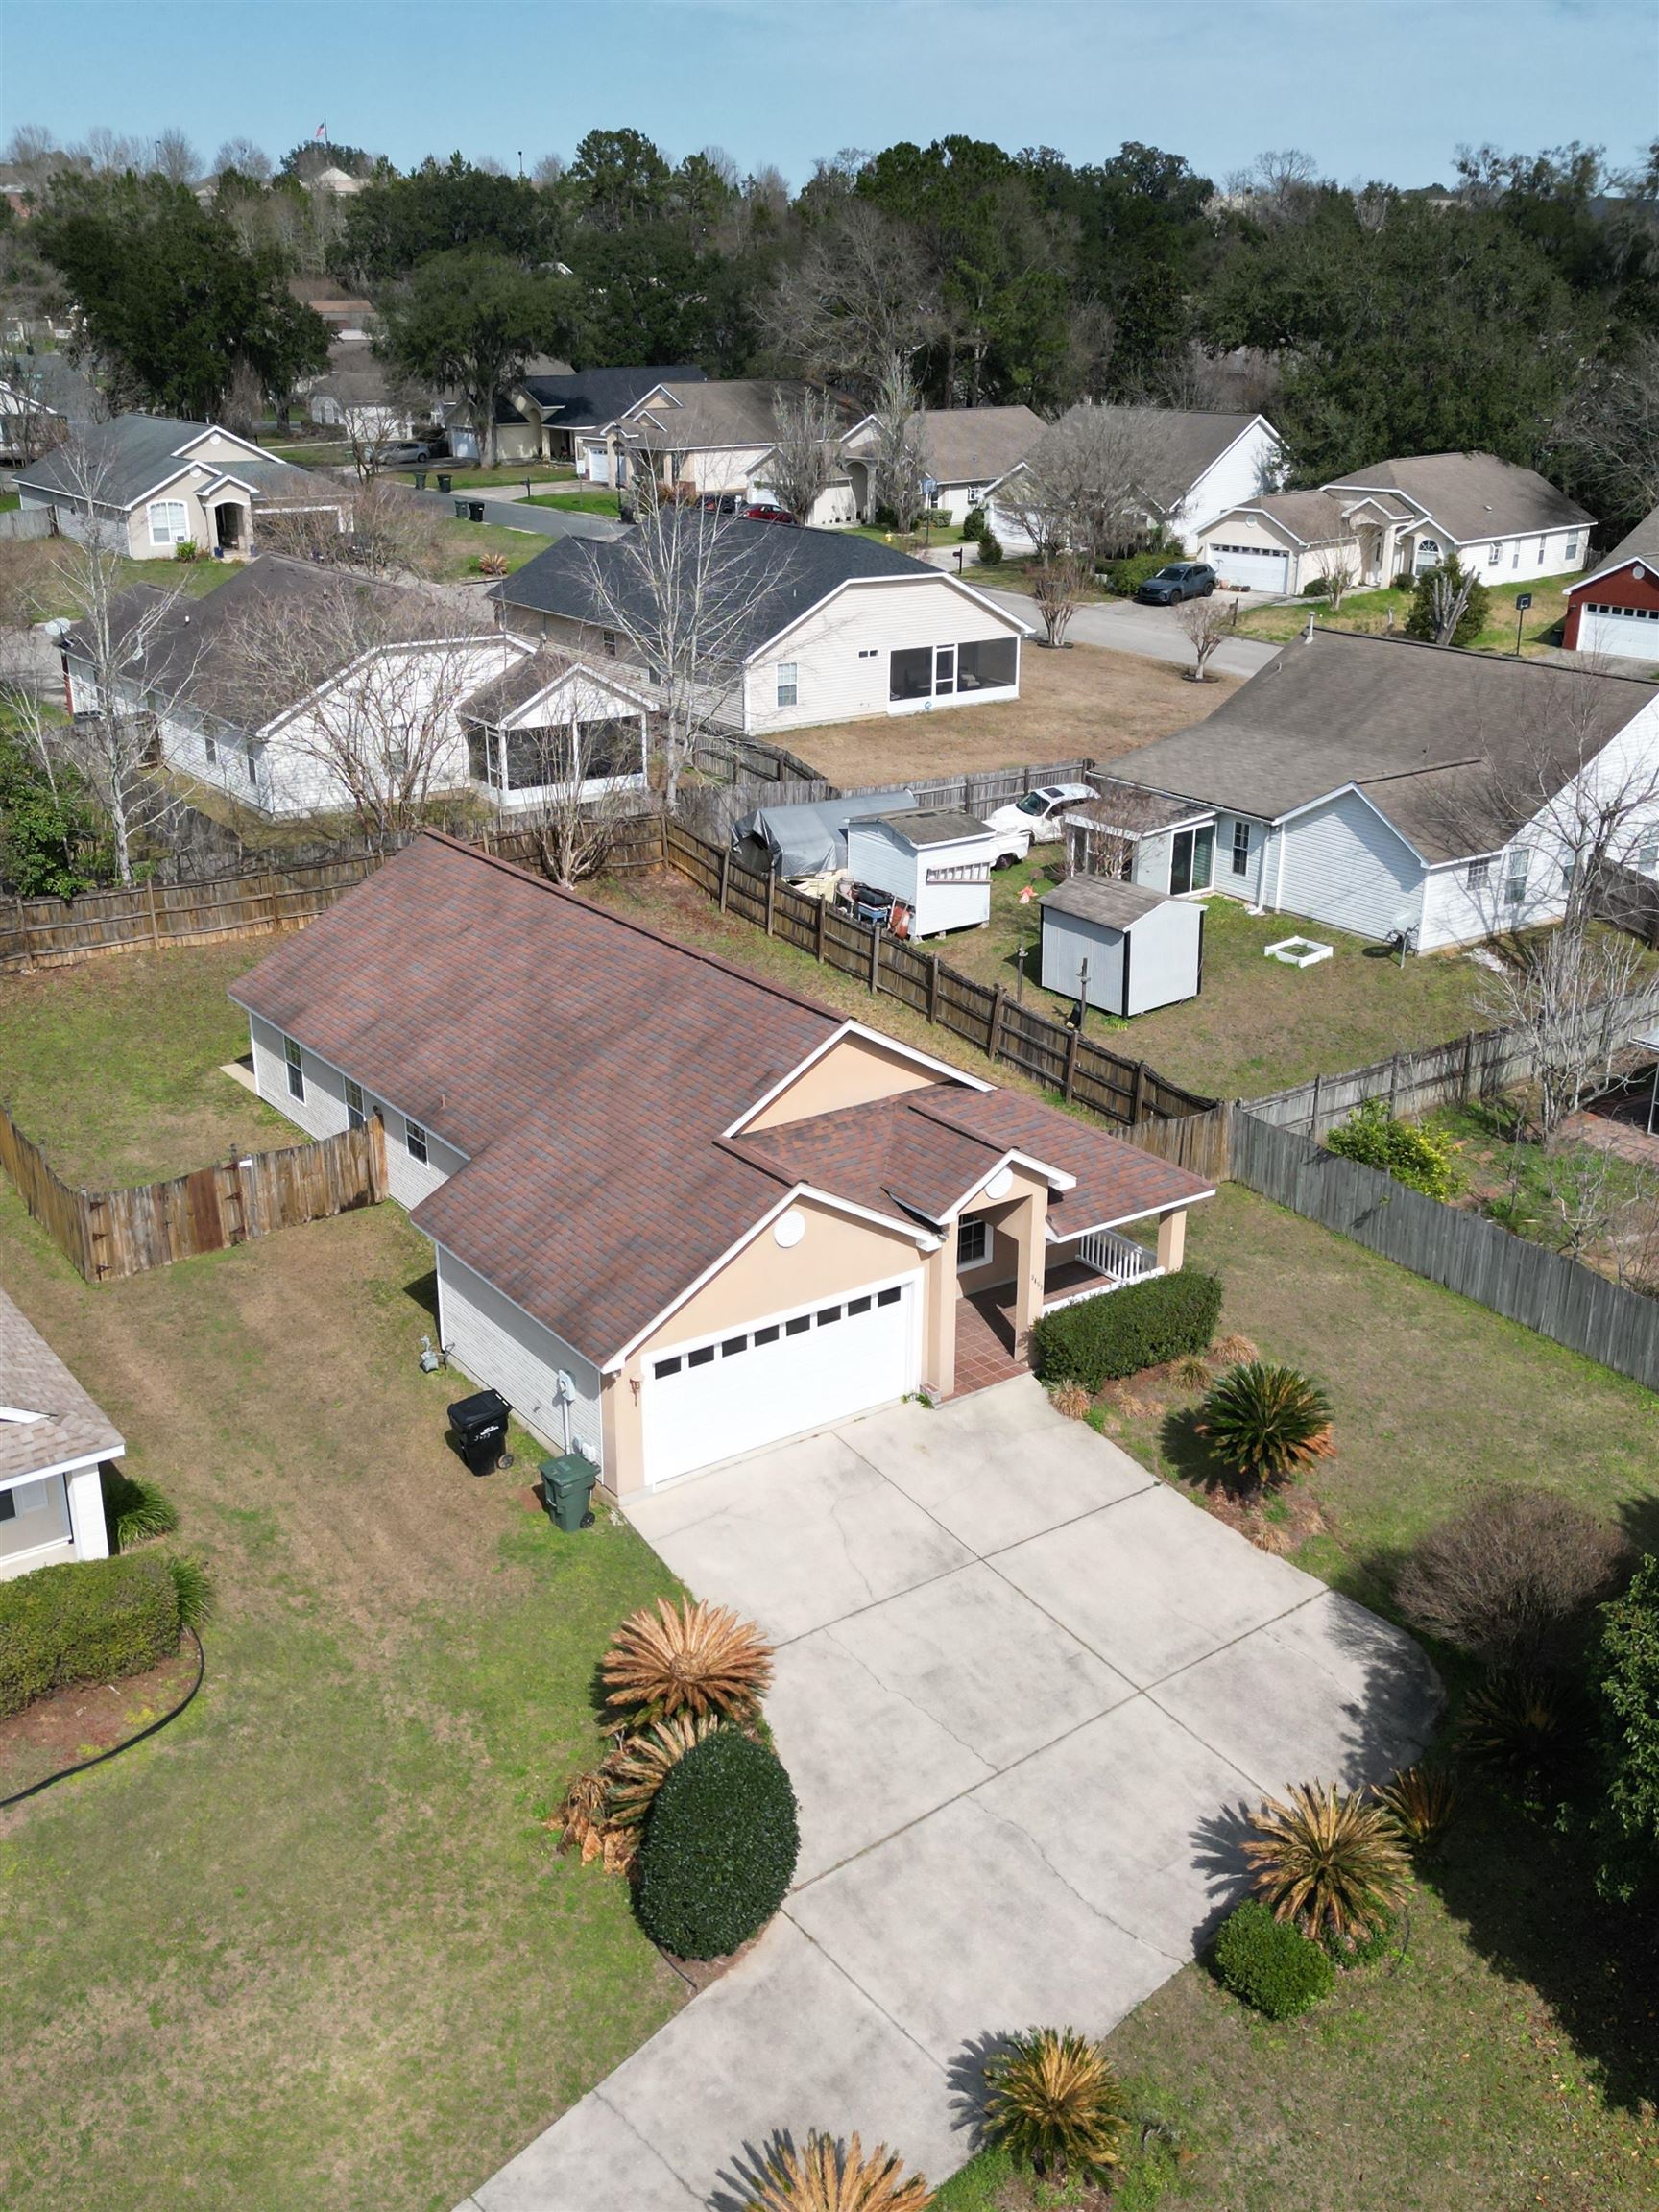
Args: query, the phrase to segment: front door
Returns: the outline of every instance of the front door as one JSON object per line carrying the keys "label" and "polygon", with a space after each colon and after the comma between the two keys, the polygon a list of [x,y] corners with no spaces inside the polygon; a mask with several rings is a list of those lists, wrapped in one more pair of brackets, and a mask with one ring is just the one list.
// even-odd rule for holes
{"label": "front door", "polygon": [[1172,841],[1170,887],[1171,896],[1180,896],[1191,891],[1209,889],[1213,878],[1214,829],[1213,824],[1175,832]]}

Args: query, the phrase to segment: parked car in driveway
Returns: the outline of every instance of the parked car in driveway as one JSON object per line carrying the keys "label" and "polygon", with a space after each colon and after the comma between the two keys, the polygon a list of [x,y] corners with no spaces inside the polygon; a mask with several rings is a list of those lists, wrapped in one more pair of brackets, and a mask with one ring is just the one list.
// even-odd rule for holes
{"label": "parked car in driveway", "polygon": [[382,468],[396,468],[423,463],[431,458],[431,447],[427,443],[417,441],[400,441],[387,444],[377,448],[374,455],[375,465]]}
{"label": "parked car in driveway", "polygon": [[787,511],[777,505],[752,503],[744,506],[741,511],[744,518],[757,521],[796,526],[796,518]]}
{"label": "parked car in driveway", "polygon": [[1215,589],[1218,578],[1214,568],[1204,563],[1180,562],[1166,565],[1140,587],[1135,595],[1138,604],[1166,605],[1212,594]]}
{"label": "parked car in driveway", "polygon": [[1040,787],[986,815],[987,827],[1001,833],[1027,832],[1027,843],[1057,841],[1063,836],[1062,818],[1067,809],[1096,796],[1093,785],[1070,782]]}

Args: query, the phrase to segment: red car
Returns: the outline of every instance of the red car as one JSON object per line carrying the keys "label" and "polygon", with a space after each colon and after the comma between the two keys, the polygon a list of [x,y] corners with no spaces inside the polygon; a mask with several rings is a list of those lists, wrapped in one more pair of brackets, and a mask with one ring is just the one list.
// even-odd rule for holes
{"label": "red car", "polygon": [[795,517],[785,510],[776,505],[764,504],[748,504],[742,510],[743,518],[757,521],[796,526]]}

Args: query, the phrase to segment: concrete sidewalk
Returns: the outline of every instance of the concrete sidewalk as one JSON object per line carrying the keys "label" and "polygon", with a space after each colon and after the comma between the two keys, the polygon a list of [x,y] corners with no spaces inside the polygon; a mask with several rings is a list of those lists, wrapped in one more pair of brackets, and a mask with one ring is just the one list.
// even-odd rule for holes
{"label": "concrete sidewalk", "polygon": [[742,2175],[779,2130],[860,2131],[941,2181],[972,2153],[985,2059],[1002,2038],[1038,2021],[1104,2033],[1188,1960],[1241,1888],[1240,1822],[1262,1794],[1300,1779],[1376,1779],[1416,1757],[1433,1728],[1439,1685],[1411,1640],[1284,1561],[1260,1551],[1085,1427],[1057,1417],[1036,1382],[1025,1377],[935,1410],[908,1404],[669,1488],[629,1508],[639,1530],[693,1590],[756,1617],[780,1646],[767,1714],[799,1799],[803,1843],[796,1888],[756,1949],[469,2199],[465,2212],[729,2212],[743,2203]]}

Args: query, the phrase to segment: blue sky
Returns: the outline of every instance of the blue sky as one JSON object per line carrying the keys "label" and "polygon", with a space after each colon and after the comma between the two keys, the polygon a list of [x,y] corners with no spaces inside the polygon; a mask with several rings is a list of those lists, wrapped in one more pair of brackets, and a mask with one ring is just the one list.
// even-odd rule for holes
{"label": "blue sky", "polygon": [[1180,153],[1217,180],[1269,147],[1300,146],[1341,180],[1378,176],[1409,185],[1447,178],[1459,141],[1527,150],[1575,139],[1605,144],[1621,165],[1659,131],[1659,9],[1649,0],[0,0],[0,137],[21,123],[41,123],[67,141],[101,124],[130,134],[183,127],[207,156],[226,136],[250,135],[276,156],[326,120],[331,135],[411,163],[428,151],[515,161],[570,150],[589,128],[634,123],[672,155],[720,144],[746,169],[772,162],[798,184],[820,154],[960,132],[1016,147],[1046,142],[1076,160],[1098,158],[1132,137]]}

